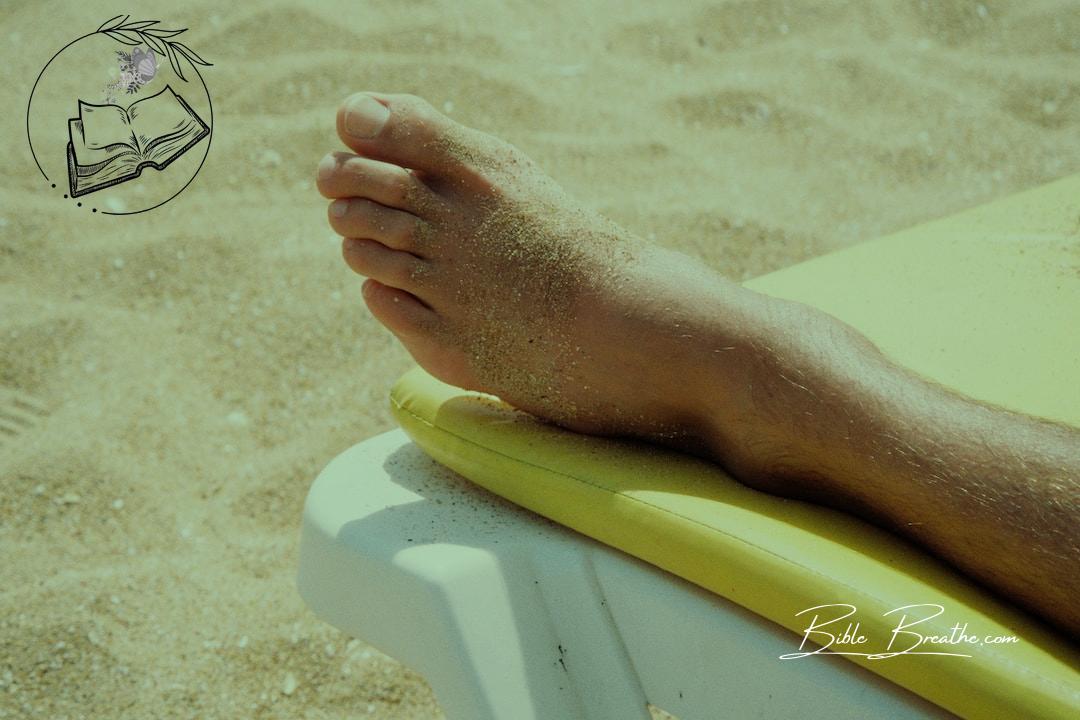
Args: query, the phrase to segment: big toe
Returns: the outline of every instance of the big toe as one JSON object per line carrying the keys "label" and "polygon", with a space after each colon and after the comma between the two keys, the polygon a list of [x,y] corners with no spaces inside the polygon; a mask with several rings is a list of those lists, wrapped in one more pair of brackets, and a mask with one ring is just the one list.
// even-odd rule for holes
{"label": "big toe", "polygon": [[356,152],[362,155],[435,175],[459,174],[466,169],[461,156],[468,130],[435,109],[423,99],[412,95],[391,95],[363,92],[352,95],[343,102],[337,113],[337,131],[344,143]]}

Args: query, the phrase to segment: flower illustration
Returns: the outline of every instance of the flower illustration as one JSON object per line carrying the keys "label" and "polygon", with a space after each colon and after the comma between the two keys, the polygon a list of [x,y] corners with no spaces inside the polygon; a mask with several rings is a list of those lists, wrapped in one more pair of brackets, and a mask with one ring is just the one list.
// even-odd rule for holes
{"label": "flower illustration", "polygon": [[129,94],[136,93],[154,78],[162,62],[157,58],[167,58],[172,69],[181,80],[186,80],[181,65],[181,60],[186,61],[193,69],[196,65],[211,66],[191,48],[174,39],[187,29],[170,30],[158,26],[158,21],[129,21],[130,15],[112,17],[96,31],[134,49],[129,53],[118,51],[120,76],[118,80],[105,86],[104,92],[108,103],[115,104],[117,92],[121,90]]}
{"label": "flower illustration", "polygon": [[119,78],[114,82],[107,85],[105,91],[107,102],[114,103],[118,91],[122,90],[128,94],[135,94],[153,79],[157,72],[160,63],[157,59],[153,50],[136,47],[130,54],[123,51],[116,51],[119,63]]}

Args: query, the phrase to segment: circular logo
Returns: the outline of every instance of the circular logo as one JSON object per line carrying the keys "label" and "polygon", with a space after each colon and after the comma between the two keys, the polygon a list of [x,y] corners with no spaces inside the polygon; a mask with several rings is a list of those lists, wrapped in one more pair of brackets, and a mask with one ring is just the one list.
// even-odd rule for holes
{"label": "circular logo", "polygon": [[213,130],[213,106],[200,68],[212,65],[179,39],[186,29],[170,30],[153,21],[132,21],[129,16],[116,16],[94,31],[74,39],[54,54],[38,76],[27,104],[26,130],[29,149],[48,189],[94,214],[129,215],[153,210],[176,197],[191,183],[208,156]]}

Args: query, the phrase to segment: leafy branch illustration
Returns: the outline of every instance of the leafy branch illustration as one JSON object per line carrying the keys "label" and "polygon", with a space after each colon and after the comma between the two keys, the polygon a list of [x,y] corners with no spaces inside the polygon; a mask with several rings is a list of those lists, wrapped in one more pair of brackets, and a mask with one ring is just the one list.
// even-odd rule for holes
{"label": "leafy branch illustration", "polygon": [[102,24],[96,31],[130,47],[145,44],[160,55],[167,56],[173,70],[180,79],[186,81],[181,69],[180,58],[182,57],[198,72],[196,65],[213,66],[180,41],[170,39],[186,32],[187,27],[175,31],[153,26],[158,25],[158,20],[128,22],[130,15],[118,15]]}

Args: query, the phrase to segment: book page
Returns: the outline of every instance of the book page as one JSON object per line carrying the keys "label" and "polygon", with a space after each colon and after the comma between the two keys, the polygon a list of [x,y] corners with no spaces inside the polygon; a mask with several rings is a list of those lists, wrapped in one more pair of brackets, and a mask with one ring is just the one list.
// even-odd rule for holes
{"label": "book page", "polygon": [[170,87],[166,86],[163,90],[148,98],[139,101],[129,106],[128,110],[138,149],[147,157],[152,146],[164,140],[189,133],[193,126],[197,126],[190,114],[178,99]]}
{"label": "book page", "polygon": [[69,130],[76,161],[84,175],[93,169],[98,169],[113,160],[126,155],[136,157],[137,151],[124,144],[115,144],[102,148],[88,148],[84,139],[84,128],[82,123],[78,118],[69,119]]}
{"label": "book page", "polygon": [[69,121],[69,129],[74,157],[76,164],[75,172],[77,177],[76,183],[78,187],[103,184],[129,173],[138,165],[139,157],[136,150],[124,144],[114,144],[106,148],[94,149],[86,148],[83,127],[80,119],[72,117]]}
{"label": "book page", "polygon": [[102,149],[113,145],[124,144],[137,149],[137,141],[130,126],[127,111],[115,105],[95,105],[79,100],[79,117],[82,123],[84,142],[87,149]]}

